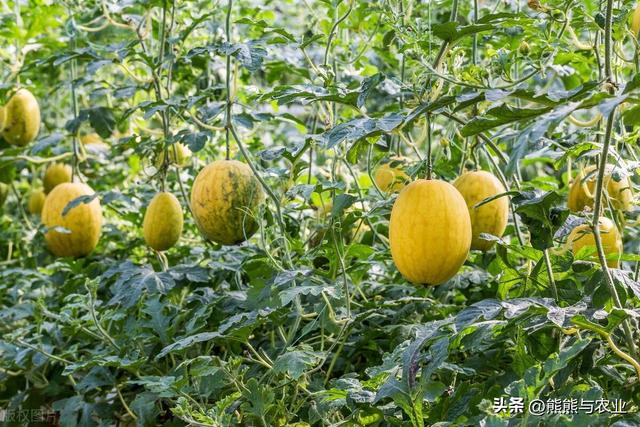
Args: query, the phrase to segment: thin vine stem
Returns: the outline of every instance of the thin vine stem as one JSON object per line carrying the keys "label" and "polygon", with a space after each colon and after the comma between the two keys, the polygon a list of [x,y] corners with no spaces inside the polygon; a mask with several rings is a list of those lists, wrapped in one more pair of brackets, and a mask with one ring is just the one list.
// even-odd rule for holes
{"label": "thin vine stem", "polygon": [[[600,222],[604,177],[607,165],[608,153],[612,138],[614,120],[616,107],[614,106],[607,119],[598,172],[596,184],[592,230],[600,264],[602,268],[605,280],[611,296],[616,307],[620,309],[623,308],[607,263],[600,232]],[[605,49],[604,67],[605,71],[605,78],[610,81],[612,77],[612,69],[611,65],[612,59],[612,18],[613,0],[607,0],[605,14],[606,18],[604,35]],[[637,359],[637,352],[629,322],[625,319],[622,324],[623,329],[626,341],[632,356]]]}
{"label": "thin vine stem", "polygon": [[[442,44],[433,64],[433,69],[437,70],[449,46],[450,42],[445,40]],[[449,20],[451,23],[457,19],[458,9],[458,0],[453,0],[452,8]],[[429,4],[431,5],[431,1]],[[428,21],[431,22],[431,20]]]}
{"label": "thin vine stem", "polygon": [[353,6],[353,0],[350,0],[348,9],[343,16],[342,16],[337,20],[333,24],[328,37],[323,60],[323,66],[326,68],[328,64],[329,55],[332,43],[336,32],[338,27],[350,14],[352,10]]}
{"label": "thin vine stem", "polygon": [[543,254],[544,260],[548,276],[550,286],[554,295],[555,300],[559,305],[559,297],[557,288],[553,274],[552,264],[551,263],[548,249],[544,249]]}
{"label": "thin vine stem", "polygon": [[[74,121],[77,120],[79,113],[79,109],[76,90],[77,68],[77,59],[73,58],[71,62],[71,87],[72,109]],[[73,160],[72,165],[72,182],[79,176],[78,169],[78,133],[77,130],[73,132],[72,139]],[[73,29],[74,33],[70,35],[71,39],[72,47],[75,51],[77,47],[76,33]],[[71,10],[67,10],[72,20],[73,16]]]}
{"label": "thin vine stem", "polygon": [[[605,280],[611,296],[616,307],[620,309],[623,308],[610,271],[608,266],[600,232],[600,220],[602,205],[602,201],[604,177],[607,164],[608,152],[612,137],[615,108],[609,114],[607,120],[603,144],[598,171],[595,194],[593,221],[591,225],[592,230],[600,264],[602,268]],[[633,357],[637,357],[637,352],[633,337],[628,321],[626,319],[622,324],[628,347]]]}
{"label": "thin vine stem", "polygon": [[[225,142],[226,152],[225,156],[228,161],[230,158],[230,134],[232,119],[231,82],[231,57],[228,53],[226,56],[226,105],[225,128]],[[227,12],[226,14],[225,29],[226,39],[227,43],[231,43],[230,27],[231,15],[233,4],[233,0],[228,0]]]}
{"label": "thin vine stem", "polygon": [[426,118],[427,128],[427,142],[426,140],[427,148],[427,159],[426,157],[427,165],[427,170],[426,179],[429,180],[432,178],[433,169],[432,158],[432,134],[431,119],[431,115],[427,114]]}

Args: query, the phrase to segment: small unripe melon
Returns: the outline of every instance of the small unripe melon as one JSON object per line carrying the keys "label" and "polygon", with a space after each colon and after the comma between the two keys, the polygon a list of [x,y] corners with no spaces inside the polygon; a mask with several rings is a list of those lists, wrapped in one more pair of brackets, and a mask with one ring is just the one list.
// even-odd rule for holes
{"label": "small unripe melon", "polygon": [[175,245],[179,239],[183,228],[183,213],[182,208],[178,200],[173,194],[165,192],[160,192],[154,196],[149,205],[145,214],[143,225],[143,233],[146,243],[152,248],[158,251],[164,251]]}
{"label": "small unripe melon", "polygon": [[9,190],[9,185],[0,182],[0,209],[3,206],[8,196]]}
{"label": "small unripe melon", "polygon": [[33,190],[30,195],[28,203],[28,208],[29,212],[33,215],[40,215],[45,201],[46,196],[43,190]]}
{"label": "small unripe melon", "polygon": [[[188,146],[181,143],[175,143],[167,148],[167,152],[168,156],[169,164],[176,165],[180,167],[187,165],[192,155],[192,153]],[[156,169],[160,169],[163,166],[165,153],[163,150],[156,158],[155,165]]]}

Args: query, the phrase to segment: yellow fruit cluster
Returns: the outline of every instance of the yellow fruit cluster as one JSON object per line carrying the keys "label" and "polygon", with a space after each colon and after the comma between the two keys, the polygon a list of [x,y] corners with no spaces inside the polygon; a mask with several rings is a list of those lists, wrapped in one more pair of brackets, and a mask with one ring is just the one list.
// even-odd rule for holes
{"label": "yellow fruit cluster", "polygon": [[[97,245],[101,231],[102,215],[99,201],[95,198],[87,203],[81,203],[67,210],[69,203],[83,196],[92,196],[95,192],[88,186],[81,183],[72,183],[72,170],[69,165],[53,163],[46,170],[43,181],[43,190],[32,189],[28,202],[28,211],[34,215],[41,215],[42,222],[46,228],[45,240],[49,249],[54,255],[78,257],[88,255]],[[31,92],[23,88],[17,90],[5,105],[0,108],[0,134],[7,143],[18,146],[25,146],[36,138],[40,128],[41,117],[38,102]],[[0,189],[8,187],[4,184],[0,184]]]}
{"label": "yellow fruit cluster", "polygon": [[485,171],[466,172],[456,180],[453,185],[441,180],[417,180],[403,187],[392,208],[389,230],[390,247],[393,260],[401,274],[410,281],[417,284],[438,285],[452,278],[458,271],[466,259],[471,249],[485,251],[491,248],[495,242],[483,239],[480,235],[484,233],[501,237],[507,225],[509,203],[505,197],[500,197],[478,206],[483,200],[505,193],[505,188],[495,176]]}
{"label": "yellow fruit cluster", "polygon": [[[604,202],[609,201],[612,208],[619,211],[627,211],[631,208],[633,200],[632,182],[622,171],[617,171],[615,165],[607,164],[604,171],[603,182]],[[570,187],[567,205],[572,212],[581,212],[585,210],[592,210],[594,206],[596,181],[598,171],[596,165],[592,165],[580,170]],[[619,268],[619,260],[623,252],[622,238],[616,224],[606,217],[600,217],[598,227],[604,253],[609,267]],[[587,224],[583,224],[573,229],[567,241],[571,248],[574,256],[584,253],[590,261],[595,261],[599,259],[592,227]]]}

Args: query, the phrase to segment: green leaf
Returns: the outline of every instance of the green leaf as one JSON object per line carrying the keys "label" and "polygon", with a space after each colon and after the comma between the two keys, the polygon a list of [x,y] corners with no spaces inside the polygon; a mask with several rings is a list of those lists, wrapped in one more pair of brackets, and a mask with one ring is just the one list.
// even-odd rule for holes
{"label": "green leaf", "polygon": [[511,199],[515,207],[515,212],[519,214],[524,224],[529,228],[531,237],[531,243],[534,248],[542,250],[553,247],[553,239],[556,233],[564,223],[570,213],[567,208],[560,206],[564,203],[564,198],[556,192],[525,191],[520,193]]}
{"label": "green leaf", "polygon": [[241,406],[246,413],[258,419],[264,419],[273,406],[275,398],[274,392],[267,386],[259,384],[255,377],[248,380],[245,388],[242,392],[242,396],[246,401]]}
{"label": "green leaf", "polygon": [[447,23],[435,24],[431,27],[434,35],[439,38],[450,43],[463,37],[495,29],[495,25],[491,24],[485,24],[461,26],[454,22],[445,22]]}
{"label": "green leaf", "polygon": [[292,379],[297,380],[308,370],[314,367],[319,361],[323,360],[323,353],[315,352],[310,346],[300,346],[296,348],[290,348],[283,354],[274,361],[273,368],[276,373],[284,374],[285,373],[289,375]]}

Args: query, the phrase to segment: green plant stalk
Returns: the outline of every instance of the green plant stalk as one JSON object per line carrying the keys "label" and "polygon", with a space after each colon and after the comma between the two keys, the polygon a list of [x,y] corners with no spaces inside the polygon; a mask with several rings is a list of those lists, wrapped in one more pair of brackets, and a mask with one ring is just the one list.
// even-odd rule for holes
{"label": "green plant stalk", "polygon": [[[225,127],[226,158],[225,159],[230,160],[230,132],[232,116],[231,87],[231,56],[226,54],[226,104]],[[227,43],[231,43],[230,28],[231,13],[233,5],[233,0],[228,0],[227,13],[226,15],[225,28],[226,39]]]}
{"label": "green plant stalk", "polygon": [[127,413],[133,420],[137,421],[138,417],[133,413],[129,406],[124,399],[119,386],[117,383],[115,387],[116,388],[117,394],[121,403],[125,409]]}
{"label": "green plant stalk", "polygon": [[100,324],[98,320],[96,310],[95,312],[94,298],[93,291],[90,286],[85,283],[85,288],[88,292],[89,298],[89,307],[92,318],[96,327],[102,336],[106,339],[108,343],[112,346],[119,352],[121,351],[120,347],[116,343],[115,341],[108,333]]}
{"label": "green plant stalk", "polygon": [[605,10],[605,18],[604,39],[605,49],[604,68],[605,78],[609,81],[611,81],[613,76],[612,73],[612,61],[613,55],[612,42],[612,20],[613,0],[607,0]]}
{"label": "green plant stalk", "polygon": [[326,68],[328,64],[328,60],[332,42],[338,27],[349,15],[351,13],[353,6],[353,0],[349,1],[349,7],[345,14],[335,21],[331,29],[327,40],[327,44],[325,50],[323,62],[323,66]]}
{"label": "green plant stalk", "polygon": [[[487,157],[491,163],[495,172],[507,191],[511,190],[506,178],[485,146],[483,148],[485,153]],[[514,228],[516,235],[518,241],[521,246],[524,246],[524,240],[521,233],[518,220],[513,203],[509,199],[509,204],[514,224]],[[514,179],[514,184],[519,191],[520,186],[518,181]],[[497,147],[494,149],[497,150]]]}
{"label": "green plant stalk", "polygon": [[73,364],[73,362],[58,356],[56,356],[26,342],[18,338],[15,342],[10,341],[12,340],[7,340],[7,342],[13,343],[30,349],[34,351],[38,352],[51,359],[67,365]]}
{"label": "green plant stalk", "polygon": [[[346,159],[342,157],[342,160],[354,181],[354,186],[356,189],[360,198],[362,211],[365,212],[365,208],[364,197],[362,190],[358,182],[357,177],[353,169]],[[365,215],[364,220],[370,228],[373,234],[384,246],[388,248],[388,246],[384,240],[380,236],[375,229],[375,228],[369,217]],[[372,178],[372,183],[377,187],[374,180]],[[369,149],[371,149],[371,145],[369,145]]]}
{"label": "green plant stalk", "polygon": [[231,125],[230,130],[233,137],[236,142],[243,157],[267,194],[274,204],[276,208],[276,219],[281,230],[283,239],[288,268],[292,268],[291,257],[286,236],[286,230],[283,219],[281,205],[280,201],[273,191],[259,174],[257,169],[246,148],[240,139],[233,125]]}
{"label": "green plant stalk", "polygon": [[432,134],[431,119],[431,115],[427,114],[426,120],[427,124],[427,142],[426,140],[427,146],[427,170],[426,179],[429,180],[432,178],[433,169],[432,160]]}
{"label": "green plant stalk", "polygon": [[[434,69],[437,70],[443,57],[449,46],[449,41],[444,41],[441,46],[439,51],[434,61],[433,66]],[[452,9],[449,20],[451,23],[457,19],[458,9],[458,0],[453,0]]]}
{"label": "green plant stalk", "polygon": [[543,255],[548,276],[550,285],[555,298],[557,305],[560,302],[557,288],[553,274],[552,264],[551,263],[548,249],[543,250]]}
{"label": "green plant stalk", "polygon": [[13,182],[10,185],[10,189],[14,194],[16,198],[17,204],[19,208],[21,214],[23,218],[24,222],[29,230],[33,230],[33,225],[30,221],[27,213],[23,205],[22,197],[21,196],[17,190]]}
{"label": "green plant stalk", "polygon": [[[401,55],[400,74],[400,80],[401,84],[400,86],[399,103],[400,111],[404,110],[404,88],[406,68],[406,61],[405,52],[403,51]],[[403,26],[405,25],[404,8],[404,0],[400,0],[399,5],[399,11],[401,15],[401,21]],[[396,155],[401,156],[401,138],[398,136],[396,143]]]}
{"label": "green plant stalk", "polygon": [[[16,83],[19,88],[21,84],[20,76],[21,62],[21,51],[19,43],[19,39],[16,37],[14,41],[15,53],[15,61],[13,65],[13,73],[15,73]],[[21,16],[20,3],[19,1],[14,1],[14,14],[16,22],[16,26],[22,29],[23,23]]]}
{"label": "green plant stalk", "polygon": [[[71,91],[72,105],[73,115],[74,119],[77,119],[79,112],[76,89],[75,86],[75,81],[77,77],[77,60],[74,58],[71,62]],[[73,163],[72,164],[72,183],[77,175],[78,177],[78,145],[77,130],[72,136]],[[75,33],[72,37],[72,43],[74,50],[76,47],[76,40]]]}
{"label": "green plant stalk", "polygon": [[373,185],[380,197],[385,197],[384,193],[381,190],[375,181],[372,171],[371,157],[373,145],[369,144],[367,155],[367,173]]}
{"label": "green plant stalk", "polygon": [[[343,237],[342,230],[342,225],[337,223],[332,219],[330,226],[331,228],[331,235],[335,251],[340,265],[346,302],[347,317],[351,319],[351,294],[350,296],[348,277],[346,270],[346,266],[344,260],[344,256],[342,252],[338,243],[338,239],[336,236],[338,233],[341,238]],[[335,232],[337,227],[339,229],[339,233]]]}
{"label": "green plant stalk", "polygon": [[[617,308],[621,309],[623,308],[609,269],[608,267],[600,233],[599,224],[600,219],[604,178],[607,163],[609,146],[611,142],[616,108],[614,107],[608,116],[606,126],[596,184],[596,191],[594,205],[594,211],[592,227],[599,260],[601,265],[610,294]],[[612,18],[613,0],[607,0],[606,4],[604,40],[605,44],[605,56],[604,60],[605,74],[605,78],[611,82],[612,76]],[[622,323],[625,338],[631,354],[634,359],[637,358],[637,352],[632,333],[627,318]]]}
{"label": "green plant stalk", "polygon": [[[600,264],[602,268],[609,291],[616,307],[623,310],[621,302],[613,281],[607,262],[600,233],[599,224],[601,212],[604,177],[606,168],[609,148],[612,137],[613,123],[615,112],[615,107],[608,116],[601,155],[596,184],[593,219],[592,228],[596,247]],[[628,321],[625,319],[622,324],[626,341],[632,356],[637,358],[637,352],[633,337]]]}
{"label": "green plant stalk", "polygon": [[611,336],[611,334],[607,334],[605,337],[609,346],[612,350],[615,353],[621,358],[626,361],[630,363],[634,368],[636,372],[638,378],[636,381],[640,380],[640,364],[631,356],[623,351],[616,345]]}

